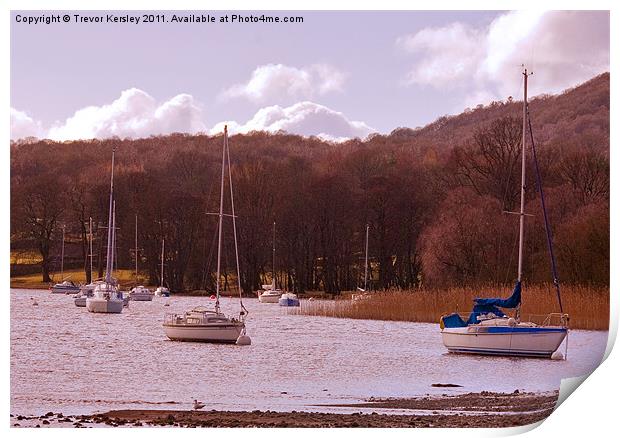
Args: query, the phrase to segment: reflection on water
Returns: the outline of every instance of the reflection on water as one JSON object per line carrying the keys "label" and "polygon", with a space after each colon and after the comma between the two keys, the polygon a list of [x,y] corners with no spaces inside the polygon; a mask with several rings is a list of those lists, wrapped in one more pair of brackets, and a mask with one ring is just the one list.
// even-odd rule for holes
{"label": "reflection on water", "polygon": [[[260,304],[255,298],[243,301],[250,312],[247,327],[253,343],[248,347],[167,341],[161,324],[165,312],[182,312],[196,305],[211,303],[208,299],[195,297],[171,297],[169,307],[165,307],[166,298],[156,298],[151,302],[133,302],[119,315],[92,314],[75,306],[69,296],[40,291],[11,289],[11,412],[26,415],[41,414],[50,411],[73,414],[118,409],[190,409],[193,398],[204,401],[207,409],[248,410],[333,410],[311,406],[316,404],[354,402],[371,397],[408,396],[479,391],[542,391],[558,389],[561,378],[587,374],[599,364],[606,346],[607,332],[575,331],[570,332],[568,361],[475,356],[448,354],[442,344],[438,324],[339,319],[293,315],[276,304]],[[238,301],[224,299],[222,305],[224,312],[238,312]],[[463,388],[432,388],[433,383],[457,383]],[[36,297],[39,305],[33,307],[31,297]]]}

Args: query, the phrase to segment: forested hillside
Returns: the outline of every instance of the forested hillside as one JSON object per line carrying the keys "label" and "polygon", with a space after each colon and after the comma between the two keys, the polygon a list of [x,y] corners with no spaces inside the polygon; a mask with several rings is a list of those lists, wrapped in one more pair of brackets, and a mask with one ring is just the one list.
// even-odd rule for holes
{"label": "forested hillside", "polygon": [[[511,99],[439,119],[420,129],[398,128],[389,134],[337,144],[288,134],[252,133],[230,137],[243,290],[250,292],[270,280],[272,222],[277,224],[276,268],[281,285],[297,291],[322,290],[332,293],[356,288],[362,275],[365,225],[369,223],[372,282],[374,288],[405,288],[512,282],[516,274],[517,216],[503,213],[517,209],[520,177],[521,102]],[[167,283],[175,290],[213,288],[216,218],[205,213],[218,211],[222,136],[177,134],[139,139],[115,139],[63,142],[28,139],[11,144],[11,242],[13,254],[36,254],[45,282],[50,272],[59,269],[61,226],[67,226],[69,264],[82,268],[86,260],[88,218],[92,217],[96,228],[95,265],[100,272],[105,265],[105,234],[99,227],[106,225],[111,151],[116,148],[115,186],[117,210],[119,266],[133,267],[134,223],[138,215],[141,266],[154,284],[158,282],[161,239],[166,238]],[[609,73],[558,95],[532,98],[530,110],[555,242],[561,282],[609,284]],[[527,209],[533,216],[527,218],[524,280],[534,283],[551,280],[540,205],[531,158],[528,166]],[[235,251],[230,242],[225,249],[224,265],[232,272]],[[228,222],[224,233],[233,233]]]}

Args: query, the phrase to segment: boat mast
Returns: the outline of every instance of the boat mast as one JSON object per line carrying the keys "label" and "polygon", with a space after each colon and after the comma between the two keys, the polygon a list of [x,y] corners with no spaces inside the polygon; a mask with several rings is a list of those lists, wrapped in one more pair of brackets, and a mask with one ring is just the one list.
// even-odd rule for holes
{"label": "boat mast", "polygon": [[275,266],[276,248],[275,244],[276,234],[276,223],[274,220],[273,225],[273,232],[272,263],[272,290],[276,290],[276,270]]}
{"label": "boat mast", "polygon": [[113,201],[113,206],[112,227],[112,246],[111,255],[112,253],[111,260],[111,275],[112,277],[116,261],[115,259],[116,257],[116,231],[115,220],[116,216],[115,207],[115,201]]}
{"label": "boat mast", "polygon": [[217,261],[216,284],[216,300],[215,307],[216,313],[219,313],[220,305],[219,307],[220,284],[221,255],[222,234],[223,214],[224,190],[225,165],[226,161],[227,134],[227,124],[224,127],[224,142],[222,150],[222,165],[221,176],[220,201],[218,231],[218,248]]}
{"label": "boat mast", "polygon": [[93,254],[92,249],[93,251],[93,244],[92,223],[92,217],[89,217],[89,242],[90,262],[90,282],[91,284],[93,280],[92,278]]}
{"label": "boat mast", "polygon": [[[242,300],[242,294],[240,270],[239,259],[236,224],[236,217],[235,212],[232,179],[230,156],[227,133],[227,128],[225,125],[225,146],[227,159],[231,205],[231,212],[233,227],[233,233],[235,249],[235,255],[238,287],[241,310],[240,315],[242,315],[244,311],[247,315],[247,311],[243,305]],[[274,235],[274,252],[275,250],[275,233]],[[274,234],[275,232],[275,221],[274,223]],[[219,310],[219,302],[218,304],[218,312]],[[275,279],[274,284],[275,286]]]}
{"label": "boat mast", "polygon": [[369,226],[370,225],[366,224],[366,230],[365,251],[365,261],[364,282],[364,291],[368,290],[367,289],[368,266],[368,251],[369,231]]}
{"label": "boat mast", "polygon": [[522,139],[521,188],[520,209],[519,232],[518,272],[518,282],[521,282],[522,278],[523,253],[524,235],[524,222],[525,214],[524,210],[525,202],[525,181],[526,159],[526,133],[527,125],[526,120],[527,112],[527,83],[528,73],[526,68],[523,72],[524,82],[523,116]]}
{"label": "boat mast", "polygon": [[61,281],[64,281],[64,256],[65,236],[65,225],[63,225],[62,230],[62,238],[61,257]]}
{"label": "boat mast", "polygon": [[135,218],[135,255],[134,253],[135,259],[135,280],[137,286],[138,280],[138,217],[136,213]]}
{"label": "boat mast", "polygon": [[113,207],[113,188],[114,166],[114,159],[115,149],[113,149],[112,156],[111,176],[109,206],[108,230],[107,243],[106,266],[106,278],[105,280],[107,284],[111,284],[111,257],[112,239],[112,235]]}
{"label": "boat mast", "polygon": [[162,239],[162,246],[161,259],[160,278],[160,287],[163,288],[164,286],[164,263],[165,239]]}

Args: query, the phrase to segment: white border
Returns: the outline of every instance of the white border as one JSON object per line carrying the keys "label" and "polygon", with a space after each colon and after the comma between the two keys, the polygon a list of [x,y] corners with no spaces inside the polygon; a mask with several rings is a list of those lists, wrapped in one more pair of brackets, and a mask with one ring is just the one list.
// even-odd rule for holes
{"label": "white border", "polygon": [[[232,10],[236,9],[259,10],[347,10],[355,6],[354,10],[462,10],[464,6],[474,10],[545,9],[594,9],[611,10],[611,68],[615,73],[617,43],[619,36],[616,2],[597,0],[582,2],[574,0],[552,0],[525,3],[521,1],[486,1],[476,0],[465,3],[455,0],[437,0],[419,4],[398,0],[365,1],[353,3],[339,0],[304,0],[293,2],[282,0],[263,0],[259,2],[248,0],[215,1],[181,0],[168,1],[158,0],[134,0],[129,6],[126,0],[92,0],[87,2],[76,0],[5,0],[0,11],[2,23],[9,23],[11,10],[79,9],[126,10],[182,9],[199,10]],[[607,353],[610,358],[593,373],[574,395],[570,397],[540,426],[529,432],[533,436],[544,436],[568,434],[607,435],[608,431],[616,429],[617,401],[620,387],[618,373],[620,366],[617,351],[609,354],[617,333],[618,309],[618,270],[611,270],[611,325]],[[10,44],[10,26],[4,25],[0,27],[0,46],[4,81],[0,91],[0,95],[5,103],[0,110],[1,115],[0,134],[5,142],[0,153],[3,165],[0,205],[10,206],[9,185],[9,148]],[[0,275],[5,286],[2,314],[5,325],[2,338],[3,350],[6,355],[2,365],[4,397],[2,403],[5,425],[9,426],[10,395],[9,368],[10,337],[9,322],[9,246],[10,224],[9,214],[5,213],[0,218],[0,232],[3,250],[0,262]],[[502,429],[459,429],[447,430],[411,429],[389,430],[389,434],[404,436],[413,433],[428,436],[499,436],[525,432],[532,427]],[[158,435],[173,433],[177,434],[218,433],[234,436],[251,433],[263,436],[282,436],[292,432],[280,429],[238,429],[219,432],[183,429],[173,431],[166,429],[118,429],[114,432],[121,435],[146,433]],[[617,134],[613,123],[611,129],[611,223],[618,222],[618,176],[620,171],[615,151]],[[611,267],[618,263],[618,249],[617,230],[611,229]],[[619,102],[615,74],[611,74],[612,115]],[[347,432],[365,435],[385,433],[382,429],[370,430],[366,429]],[[109,434],[110,429],[85,432],[70,429],[66,433]],[[10,429],[11,433],[17,435],[37,433],[32,429]],[[64,433],[66,429],[46,429],[46,435],[55,436]],[[317,431],[300,429],[293,433],[309,436]],[[346,432],[339,429],[320,431],[332,435]]]}

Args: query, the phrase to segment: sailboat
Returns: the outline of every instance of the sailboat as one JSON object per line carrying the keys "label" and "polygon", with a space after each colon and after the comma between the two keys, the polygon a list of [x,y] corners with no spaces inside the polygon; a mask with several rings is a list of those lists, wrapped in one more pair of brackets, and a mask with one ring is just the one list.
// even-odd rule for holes
{"label": "sailboat", "polygon": [[366,227],[365,246],[365,258],[364,281],[364,288],[357,287],[357,291],[361,293],[356,293],[351,296],[352,300],[357,301],[365,299],[369,299],[370,295],[367,291],[368,271],[368,250],[369,230],[369,226],[367,223]]}
{"label": "sailboat", "polygon": [[92,297],[87,297],[86,302],[87,311],[94,313],[121,313],[124,306],[123,294],[119,291],[117,283],[112,276],[114,254],[115,230],[115,203],[113,199],[114,159],[114,150],[112,156],[111,176],[109,206],[108,231],[106,265],[106,271],[105,280],[97,284],[94,289]]}
{"label": "sailboat", "polygon": [[89,296],[93,296],[95,287],[96,287],[96,282],[92,281],[93,263],[93,249],[92,244],[93,240],[92,227],[92,216],[89,220],[89,247],[90,269],[90,275],[91,281],[89,284],[81,286],[80,290],[78,294],[74,295],[74,302],[75,306],[80,307],[86,307],[86,300]]}
{"label": "sailboat", "polygon": [[170,292],[168,288],[164,286],[164,267],[165,245],[165,239],[162,239],[161,265],[160,278],[160,286],[157,287],[154,293],[155,296],[170,297]]}
{"label": "sailboat", "polygon": [[262,291],[258,291],[258,298],[259,302],[264,303],[278,303],[279,300],[283,293],[282,290],[277,289],[276,285],[275,256],[276,253],[275,242],[276,222],[274,220],[273,225],[273,235],[272,258],[272,283],[268,285],[262,285]]}
{"label": "sailboat", "polygon": [[63,224],[62,231],[62,236],[61,259],[61,277],[64,280],[60,283],[58,283],[51,287],[51,293],[58,293],[73,294],[79,291],[80,287],[67,279],[64,279],[64,259],[65,237],[65,227]]}
{"label": "sailboat", "polygon": [[[222,162],[218,232],[218,242],[215,304],[213,309],[202,306],[197,307],[182,314],[166,314],[163,326],[167,337],[172,340],[183,341],[192,341],[222,343],[236,343],[242,345],[250,344],[250,339],[245,333],[245,320],[248,313],[242,302],[241,291],[241,279],[239,269],[239,261],[234,203],[227,126],[224,126],[224,139],[222,155]],[[220,302],[222,243],[222,228],[224,216],[232,218],[236,263],[240,310],[237,317],[228,317],[221,311]],[[228,168],[228,175],[230,191],[231,214],[224,214],[224,191],[226,168]]]}
{"label": "sailboat", "polygon": [[[474,306],[467,320],[462,319],[457,313],[443,316],[440,321],[442,340],[449,352],[493,355],[524,356],[554,358],[563,356],[558,349],[568,334],[568,316],[563,311],[551,236],[533,138],[530,122],[529,125],[530,135],[538,185],[539,189],[554,283],[558,297],[560,313],[551,313],[540,323],[526,321],[520,314],[522,283],[525,205],[526,136],[528,123],[527,83],[528,75],[527,69],[523,69],[524,85],[521,179],[521,199],[519,215],[519,245],[517,281],[511,296],[505,299],[497,298],[478,298],[474,300]],[[507,316],[501,309],[517,309],[514,317]]]}
{"label": "sailboat", "polygon": [[[154,293],[143,285],[137,285],[131,289],[129,296],[131,300],[136,301],[152,301],[153,299]],[[135,272],[136,284],[138,280],[138,257],[139,253],[138,244],[138,217],[136,214],[135,219]]]}

